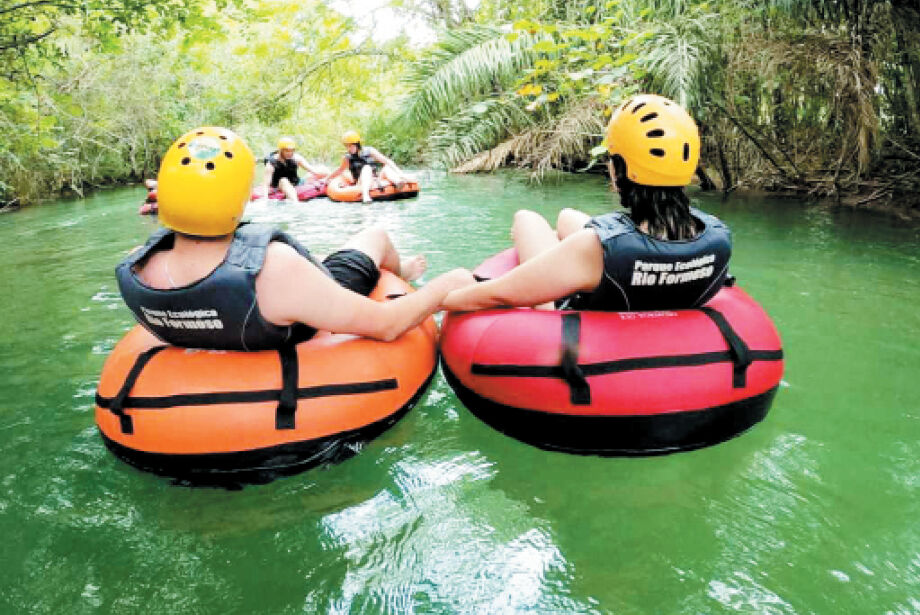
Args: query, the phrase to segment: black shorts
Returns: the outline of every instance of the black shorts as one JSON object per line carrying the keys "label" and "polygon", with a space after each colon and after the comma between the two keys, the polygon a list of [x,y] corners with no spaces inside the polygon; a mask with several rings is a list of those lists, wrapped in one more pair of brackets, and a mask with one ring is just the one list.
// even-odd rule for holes
{"label": "black shorts", "polygon": [[367,297],[377,284],[381,274],[374,262],[368,255],[356,249],[342,249],[331,254],[323,260],[323,264],[330,272],[333,278],[343,287]]}

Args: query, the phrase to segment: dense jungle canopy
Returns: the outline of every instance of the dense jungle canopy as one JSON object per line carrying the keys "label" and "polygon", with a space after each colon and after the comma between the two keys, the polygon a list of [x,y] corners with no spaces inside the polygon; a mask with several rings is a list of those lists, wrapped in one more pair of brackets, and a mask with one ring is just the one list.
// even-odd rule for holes
{"label": "dense jungle canopy", "polygon": [[854,205],[885,204],[916,210],[920,173],[920,0],[530,0],[392,0],[387,10],[398,19],[432,31],[433,44],[405,34],[392,36],[393,23],[362,18],[359,3],[304,0],[0,0],[0,204],[16,206],[58,194],[153,176],[160,156],[176,136],[196,125],[224,125],[244,135],[258,155],[269,151],[279,134],[294,134],[307,158],[332,162],[340,155],[339,134],[349,127],[402,163],[472,172],[509,166],[526,168],[537,180],[551,171],[581,171],[603,168],[603,129],[611,110],[635,92],[656,92],[682,102],[700,123],[704,147],[698,178],[706,189],[766,189],[840,198]]}

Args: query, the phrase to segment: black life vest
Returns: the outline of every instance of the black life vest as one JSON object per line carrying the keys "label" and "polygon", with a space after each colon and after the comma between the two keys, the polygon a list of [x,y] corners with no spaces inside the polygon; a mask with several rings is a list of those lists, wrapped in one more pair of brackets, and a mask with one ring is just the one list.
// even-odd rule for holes
{"label": "black life vest", "polygon": [[616,311],[634,311],[695,308],[704,304],[721,288],[727,275],[731,249],[730,229],[717,218],[692,208],[691,213],[704,228],[694,239],[674,241],[661,240],[642,233],[626,213],[612,213],[592,218],[585,226],[595,230],[601,242],[604,253],[604,272],[600,283],[594,292],[577,294],[562,306],[569,309]]}
{"label": "black life vest", "polygon": [[172,249],[176,234],[168,229],[162,229],[153,234],[144,246],[130,255],[116,267],[116,276],[122,296],[138,321],[160,339],[175,346],[208,349],[253,351],[279,348],[285,344],[301,342],[311,338],[317,330],[301,323],[280,327],[262,318],[256,299],[255,280],[263,265],[267,246],[272,241],[280,241],[289,245],[328,275],[328,270],[311,256],[308,250],[287,234],[266,225],[243,224],[236,230],[224,261],[206,277],[185,287],[173,289],[154,289],[142,283],[133,268],[155,251]]}
{"label": "black life vest", "polygon": [[358,181],[361,172],[365,165],[370,165],[375,168],[380,165],[374,159],[372,155],[376,150],[370,147],[363,147],[355,154],[346,154],[350,171],[354,181]]}
{"label": "black life vest", "polygon": [[299,180],[297,168],[298,168],[297,162],[292,158],[285,160],[281,159],[278,150],[269,154],[265,158],[265,162],[273,166],[273,171],[271,181],[271,187],[276,188],[283,177],[289,180],[292,185],[296,186]]}

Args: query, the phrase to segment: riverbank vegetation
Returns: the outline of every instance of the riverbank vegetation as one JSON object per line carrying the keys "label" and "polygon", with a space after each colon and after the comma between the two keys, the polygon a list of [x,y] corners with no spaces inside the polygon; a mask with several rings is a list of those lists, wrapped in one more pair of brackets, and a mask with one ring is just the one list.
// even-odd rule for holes
{"label": "riverbank vegetation", "polygon": [[708,190],[762,189],[841,199],[859,206],[897,201],[915,208],[920,179],[920,2],[905,0],[744,0],[586,0],[515,2],[504,0],[398,0],[392,8],[407,19],[423,19],[437,34],[437,42],[420,48],[404,35],[380,42],[326,2],[254,1],[168,3],[123,1],[117,4],[89,2],[79,14],[65,3],[25,2],[0,10],[0,53],[5,67],[0,83],[0,201],[32,202],[48,194],[140,178],[153,172],[160,154],[177,134],[196,124],[224,124],[242,132],[260,155],[281,132],[298,135],[306,155],[331,161],[339,154],[338,134],[352,126],[400,161],[470,172],[522,166],[538,180],[551,170],[580,171],[602,166],[602,131],[612,109],[637,91],[658,92],[682,102],[700,122],[704,149],[698,180]]}

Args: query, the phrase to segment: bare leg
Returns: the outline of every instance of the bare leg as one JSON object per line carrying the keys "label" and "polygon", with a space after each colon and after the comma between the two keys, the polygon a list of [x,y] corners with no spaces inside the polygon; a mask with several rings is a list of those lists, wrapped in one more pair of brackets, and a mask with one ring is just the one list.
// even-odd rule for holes
{"label": "bare leg", "polygon": [[512,229],[512,235],[521,263],[529,260],[538,254],[551,248],[558,244],[559,240],[556,234],[545,219],[535,212],[528,210],[518,210],[515,214]]}
{"label": "bare leg", "polygon": [[286,199],[294,202],[298,201],[296,190],[290,181],[286,178],[281,178],[278,185],[279,189],[284,193]]}
{"label": "bare leg", "polygon": [[388,270],[408,281],[414,280],[421,276],[427,268],[427,261],[423,255],[417,255],[401,259],[386,230],[378,226],[374,226],[360,232],[347,241],[343,248],[359,250],[369,256],[379,268]]}
{"label": "bare leg", "polygon": [[361,169],[359,181],[362,194],[362,199],[364,203],[371,203],[371,198],[369,193],[373,179],[373,170],[370,165],[366,165]]}
{"label": "bare leg", "polygon": [[588,214],[571,208],[564,208],[558,215],[556,228],[557,236],[561,241],[573,233],[582,230],[584,226],[591,218]]}
{"label": "bare leg", "polygon": [[385,165],[380,172],[380,177],[389,181],[398,187],[406,182],[407,180],[406,176],[398,172],[390,165]]}
{"label": "bare leg", "polygon": [[[512,229],[512,234],[519,259],[522,263],[551,248],[559,243],[559,239],[547,221],[541,215],[529,210],[520,210],[515,213]],[[533,307],[537,309],[551,310],[556,306],[550,302]]]}

